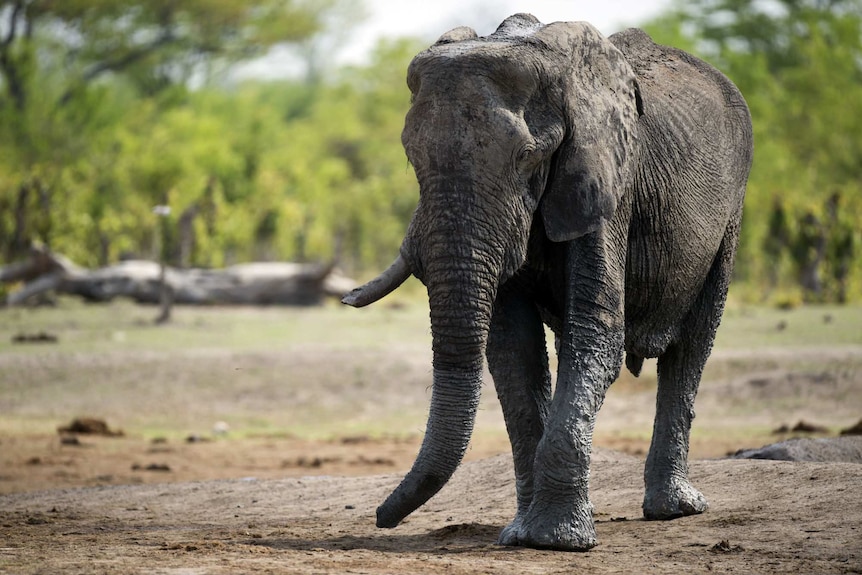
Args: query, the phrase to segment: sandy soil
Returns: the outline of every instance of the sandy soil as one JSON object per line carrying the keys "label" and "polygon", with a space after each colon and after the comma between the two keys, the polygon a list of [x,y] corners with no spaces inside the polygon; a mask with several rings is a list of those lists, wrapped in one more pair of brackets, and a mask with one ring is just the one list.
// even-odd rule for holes
{"label": "sandy soil", "polygon": [[[394,531],[374,528],[374,510],[400,479],[418,450],[428,397],[429,360],[426,342],[403,342],[356,352],[344,347],[338,362],[325,362],[333,346],[305,345],[270,351],[75,352],[25,351],[0,355],[4,389],[0,401],[6,423],[0,420],[0,574],[73,573],[88,574],[375,573],[862,573],[862,466],[856,463],[732,460],[726,454],[797,435],[772,431],[804,420],[824,427],[815,437],[831,436],[862,418],[862,349],[858,345],[825,349],[716,349],[698,396],[690,476],[711,502],[707,514],[666,522],[644,522],[641,517],[643,458],[648,447],[655,392],[654,365],[648,364],[639,380],[625,375],[613,386],[598,420],[591,484],[600,544],[587,554],[574,554],[495,546],[496,536],[514,513],[514,483],[502,419],[492,389],[484,391],[476,433],[465,463],[444,490]],[[58,434],[55,427],[69,423],[69,414],[103,416],[111,426],[133,428],[118,437]],[[271,431],[325,418],[350,424],[328,428],[325,440]],[[162,411],[192,436],[135,432],[133,424],[157,419]],[[217,436],[209,427],[220,413],[233,414],[231,432]],[[263,434],[240,429],[255,417],[268,418]]]}
{"label": "sandy soil", "polygon": [[644,522],[639,513],[642,461],[614,451],[598,451],[593,465],[592,488],[600,545],[588,553],[574,554],[495,546],[494,538],[513,513],[514,489],[510,458],[499,456],[464,465],[441,493],[394,531],[376,530],[373,518],[375,506],[398,481],[398,475],[224,480],[34,492],[0,497],[0,571],[7,573],[408,573],[724,573],[862,573],[862,474],[857,463],[801,463],[743,460],[703,460],[692,463],[691,475],[713,505],[704,515],[667,522]]}

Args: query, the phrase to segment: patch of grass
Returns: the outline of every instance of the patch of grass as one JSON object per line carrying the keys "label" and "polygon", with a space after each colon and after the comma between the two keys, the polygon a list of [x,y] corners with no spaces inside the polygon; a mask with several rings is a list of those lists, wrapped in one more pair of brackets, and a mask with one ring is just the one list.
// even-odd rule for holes
{"label": "patch of grass", "polygon": [[[231,437],[279,435],[318,438],[352,435],[382,436],[422,434],[431,387],[430,336],[427,304],[419,300],[396,306],[381,304],[357,311],[334,303],[317,308],[175,308],[173,322],[162,326],[152,324],[158,310],[121,301],[103,305],[89,305],[63,298],[55,308],[0,310],[0,435],[55,433],[56,427],[80,416],[98,417],[131,435],[180,438],[192,433],[207,435],[218,420],[231,425]],[[729,309],[716,342],[716,350],[819,348],[862,345],[862,307],[809,306],[787,311],[749,307]],[[839,369],[858,371],[858,362],[843,363],[811,354],[796,361],[791,353],[777,361],[773,356],[736,358],[717,355],[709,363],[704,379],[725,379],[780,367],[818,372]],[[615,388],[637,393],[651,390],[655,385],[655,360],[650,360],[637,380],[624,371]],[[58,343],[14,344],[13,336],[41,332],[57,335]],[[495,395],[490,381],[483,391],[484,402]]]}
{"label": "patch of grass", "polygon": [[[332,304],[317,308],[248,308],[180,307],[175,309],[173,320],[168,324],[157,326],[152,322],[157,312],[155,307],[139,306],[121,301],[100,305],[88,305],[62,298],[57,308],[13,309],[2,312],[5,316],[0,324],[0,352],[37,353],[49,349],[65,352],[83,352],[129,350],[221,349],[234,351],[267,350],[293,344],[321,343],[346,346],[380,347],[390,341],[408,338],[420,340],[429,334],[427,306],[416,304],[396,310],[385,305],[358,310]],[[42,332],[58,336],[59,345],[45,344],[16,345],[11,341],[16,334],[34,334]]]}
{"label": "patch of grass", "polygon": [[[420,411],[414,385],[405,406],[398,396],[399,379],[412,367],[400,355],[430,348],[427,307],[417,304],[395,308],[385,305],[359,310],[333,304],[317,308],[175,308],[173,322],[158,327],[152,323],[157,309],[120,301],[104,305],[88,305],[62,298],[56,308],[0,310],[0,413],[4,414],[0,433],[53,432],[57,425],[82,415],[101,417],[133,434],[176,436],[192,433],[207,434],[216,421],[228,421],[238,435],[287,432],[310,436],[334,435],[342,427],[383,427],[387,421]],[[43,332],[57,336],[58,343],[18,344],[11,342],[16,335]],[[375,402],[373,390],[379,390],[381,397]],[[421,374],[430,373],[430,363]]]}
{"label": "patch of grass", "polygon": [[726,311],[716,339],[716,348],[802,347],[857,345],[862,345],[862,306],[811,305],[790,309],[778,309],[766,307],[747,307],[730,308]]}

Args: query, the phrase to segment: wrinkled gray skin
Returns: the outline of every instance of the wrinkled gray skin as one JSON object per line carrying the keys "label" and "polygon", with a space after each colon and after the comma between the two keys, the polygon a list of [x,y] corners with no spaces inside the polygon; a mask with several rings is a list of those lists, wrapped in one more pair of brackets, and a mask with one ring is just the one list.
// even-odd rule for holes
{"label": "wrinkled gray skin", "polygon": [[[378,510],[378,527],[392,527],[434,495],[450,478],[468,446],[479,398],[484,354],[495,382],[512,445],[517,483],[517,515],[499,536],[500,544],[583,551],[597,544],[587,487],[593,426],[608,387],[618,376],[625,352],[627,368],[637,376],[645,358],[658,357],[657,415],[645,472],[644,516],[649,519],[667,519],[703,512],[708,503],[687,479],[687,456],[694,397],[722,312],[730,277],[753,146],[749,113],[741,94],[721,73],[684,52],[654,44],[644,32],[633,29],[605,38],[587,23],[542,24],[528,14],[509,17],[492,36],[478,38],[470,28],[456,28],[411,62],[407,81],[414,97],[401,138],[420,185],[420,200],[396,262],[381,277],[345,296],[344,302],[360,307],[381,298],[412,273],[428,287],[433,338],[434,383],[425,439],[411,471]],[[542,322],[555,332],[559,367],[553,396]]]}

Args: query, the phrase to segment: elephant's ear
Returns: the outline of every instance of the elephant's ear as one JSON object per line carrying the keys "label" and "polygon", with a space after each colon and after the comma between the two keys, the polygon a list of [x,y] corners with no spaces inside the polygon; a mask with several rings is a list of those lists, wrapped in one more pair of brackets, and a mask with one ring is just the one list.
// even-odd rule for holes
{"label": "elephant's ear", "polygon": [[565,59],[562,95],[566,126],[566,136],[555,155],[540,207],[547,234],[552,241],[567,241],[595,231],[614,216],[620,197],[626,192],[634,170],[636,131],[640,105],[635,75],[621,52],[588,23],[553,23],[537,33],[544,45],[555,52],[554,57]]}

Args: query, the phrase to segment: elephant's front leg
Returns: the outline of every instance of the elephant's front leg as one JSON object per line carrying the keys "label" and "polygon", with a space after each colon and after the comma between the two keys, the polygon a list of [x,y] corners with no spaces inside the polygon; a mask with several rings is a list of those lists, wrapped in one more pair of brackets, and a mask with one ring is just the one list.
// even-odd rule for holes
{"label": "elephant's front leg", "polygon": [[543,324],[534,304],[517,294],[511,293],[504,286],[496,302],[487,345],[488,363],[502,408],[512,448],[517,490],[517,512],[515,518],[500,534],[498,543],[504,545],[517,545],[517,532],[533,498],[533,466],[537,445],[543,433],[551,397],[551,379]]}
{"label": "elephant's front leg", "polygon": [[624,330],[620,274],[607,274],[597,277],[573,278],[561,337],[557,383],[545,432],[538,446],[534,467],[533,501],[519,528],[517,542],[527,546],[565,550],[586,550],[596,545],[596,535],[589,495],[589,472],[593,430],[597,414],[608,388],[618,375],[622,363]]}

